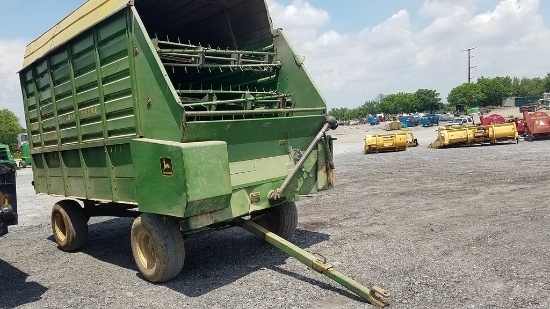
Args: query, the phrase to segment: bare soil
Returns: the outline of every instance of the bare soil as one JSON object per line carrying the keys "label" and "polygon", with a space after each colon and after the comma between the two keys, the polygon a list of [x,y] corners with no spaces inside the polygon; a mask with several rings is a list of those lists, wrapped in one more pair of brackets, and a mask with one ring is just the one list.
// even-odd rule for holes
{"label": "bare soil", "polygon": [[[392,308],[550,308],[550,206],[548,195],[550,182],[549,141],[540,141],[446,149],[430,149],[426,146],[434,140],[436,127],[412,129],[421,144],[406,151],[366,155],[362,153],[364,134],[382,132],[381,126],[360,125],[338,128],[335,132],[335,188],[298,201],[300,219],[293,243],[323,256],[339,270],[367,286],[378,285],[393,293],[389,301]],[[122,308],[137,307],[152,308],[173,307],[196,308],[374,308],[343,288],[239,228],[233,228],[186,239],[186,264],[181,274],[172,281],[161,284],[148,283],[141,278],[133,261],[129,240],[132,220],[127,218],[91,218],[89,229],[89,243],[82,252],[68,253],[58,250],[51,234],[49,212],[56,198],[34,194],[31,186],[32,174],[30,168],[18,171],[18,187],[20,226],[10,228],[10,233],[0,239],[0,308]]]}

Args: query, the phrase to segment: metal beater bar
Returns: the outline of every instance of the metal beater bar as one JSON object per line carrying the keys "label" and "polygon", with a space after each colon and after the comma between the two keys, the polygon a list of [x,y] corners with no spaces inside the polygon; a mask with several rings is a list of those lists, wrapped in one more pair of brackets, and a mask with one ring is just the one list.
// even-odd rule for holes
{"label": "metal beater bar", "polygon": [[163,63],[164,66],[171,67],[181,67],[204,68],[224,68],[231,69],[229,68],[235,69],[248,68],[252,69],[257,68],[263,68],[272,67],[277,68],[281,67],[281,64],[244,64],[240,65],[212,64],[194,64],[172,63]]}
{"label": "metal beater bar", "polygon": [[248,110],[226,111],[186,111],[185,115],[189,117],[196,116],[213,116],[236,115],[241,115],[264,114],[276,114],[280,113],[285,114],[291,113],[310,112],[324,112],[326,107],[319,107],[317,108],[307,108],[285,109],[262,109]]}

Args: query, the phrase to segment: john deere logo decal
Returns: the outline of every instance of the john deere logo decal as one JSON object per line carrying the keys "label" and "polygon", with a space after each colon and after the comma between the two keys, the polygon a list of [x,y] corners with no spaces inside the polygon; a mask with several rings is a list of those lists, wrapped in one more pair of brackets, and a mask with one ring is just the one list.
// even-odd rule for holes
{"label": "john deere logo decal", "polygon": [[162,174],[162,175],[167,176],[172,176],[173,174],[173,169],[172,162],[170,157],[161,157],[160,160],[160,166]]}

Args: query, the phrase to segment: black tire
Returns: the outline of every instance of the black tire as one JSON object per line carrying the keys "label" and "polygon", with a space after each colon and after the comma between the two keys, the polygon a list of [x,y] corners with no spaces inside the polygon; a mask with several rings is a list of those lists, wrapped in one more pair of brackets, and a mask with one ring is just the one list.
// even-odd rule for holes
{"label": "black tire", "polygon": [[295,202],[285,202],[282,204],[269,209],[266,213],[262,214],[258,219],[254,219],[253,221],[261,226],[283,238],[289,240],[292,238],[296,229],[298,220],[298,215],[296,206]]}
{"label": "black tire", "polygon": [[135,262],[139,270],[146,280],[153,282],[163,282],[175,278],[182,270],[184,263],[185,255],[184,242],[179,227],[176,222],[158,215],[145,213],[134,220],[131,231],[131,246]]}
{"label": "black tire", "polygon": [[62,200],[55,204],[52,209],[51,218],[52,232],[59,249],[66,251],[75,251],[83,248],[86,244],[88,237],[88,228],[86,216],[84,209],[76,201],[70,200]]}

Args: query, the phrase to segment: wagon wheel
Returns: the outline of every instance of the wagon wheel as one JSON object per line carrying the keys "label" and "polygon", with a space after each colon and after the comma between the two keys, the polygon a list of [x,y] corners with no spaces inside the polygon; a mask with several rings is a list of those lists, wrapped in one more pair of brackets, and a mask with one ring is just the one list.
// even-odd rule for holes
{"label": "wagon wheel", "polygon": [[88,236],[88,230],[87,221],[84,209],[76,201],[70,200],[62,200],[55,204],[52,209],[51,218],[51,222],[53,235],[59,248],[64,251],[74,251],[80,249],[85,246]]}
{"label": "wagon wheel", "polygon": [[179,227],[175,221],[158,215],[145,213],[134,220],[131,231],[131,246],[134,259],[139,270],[146,280],[153,282],[163,282],[174,278],[180,273],[183,267],[185,255],[184,242]]}
{"label": "wagon wheel", "polygon": [[270,231],[285,239],[291,239],[296,229],[297,225],[298,217],[297,210],[295,202],[284,202],[283,204],[273,207],[269,209],[257,218],[252,220],[256,223]]}

